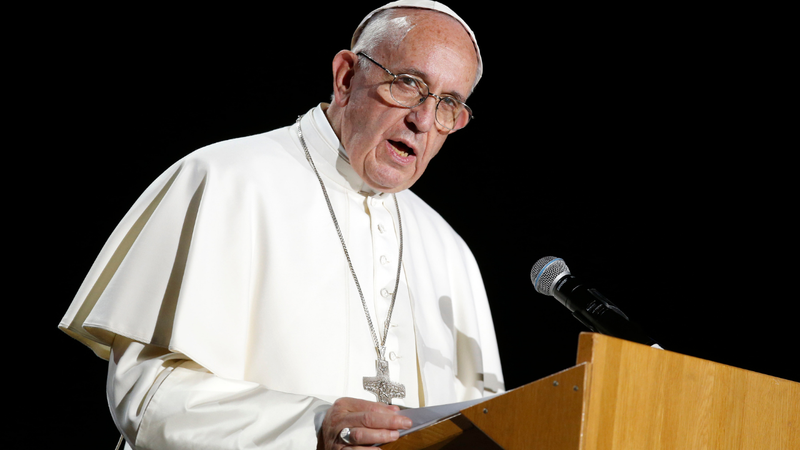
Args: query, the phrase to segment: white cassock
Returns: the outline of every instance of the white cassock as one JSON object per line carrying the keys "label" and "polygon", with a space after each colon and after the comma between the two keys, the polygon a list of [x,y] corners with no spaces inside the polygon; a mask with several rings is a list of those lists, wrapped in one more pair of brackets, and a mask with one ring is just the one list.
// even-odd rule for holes
{"label": "white cassock", "polygon": [[[296,124],[267,133],[218,143],[199,150],[178,161],[148,188],[109,238],[59,326],[110,362],[108,393],[114,419],[135,448],[189,448],[181,442],[197,442],[190,448],[315,448],[314,414],[325,410],[337,397],[376,398],[362,388],[363,377],[376,375],[376,353],[361,301],[318,181],[303,153]],[[409,190],[395,194],[400,207],[403,236],[402,274],[386,344],[391,379],[406,386],[406,397],[393,403],[412,407],[442,404],[477,398],[504,388],[492,318],[478,267],[466,244],[437,213]],[[399,230],[393,195],[373,192],[353,171],[320,105],[304,116],[300,124],[313,161],[321,173],[378,335],[382,335],[397,272]]]}

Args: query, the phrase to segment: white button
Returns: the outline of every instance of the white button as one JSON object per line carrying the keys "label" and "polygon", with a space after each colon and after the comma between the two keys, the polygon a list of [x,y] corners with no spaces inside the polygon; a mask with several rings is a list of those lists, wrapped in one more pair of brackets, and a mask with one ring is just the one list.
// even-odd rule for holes
{"label": "white button", "polygon": [[387,291],[389,290],[385,288],[382,288],[380,292],[382,296],[388,298],[391,296],[391,292]]}
{"label": "white button", "polygon": [[380,258],[380,260],[381,264],[386,265],[389,263],[389,259],[384,255],[383,254]]}
{"label": "white button", "polygon": [[379,224],[378,223],[377,228],[380,233],[385,233],[385,226],[384,228],[383,224]]}
{"label": "white button", "polygon": [[395,353],[396,352],[390,352],[388,357],[391,361],[395,361],[398,357]]}

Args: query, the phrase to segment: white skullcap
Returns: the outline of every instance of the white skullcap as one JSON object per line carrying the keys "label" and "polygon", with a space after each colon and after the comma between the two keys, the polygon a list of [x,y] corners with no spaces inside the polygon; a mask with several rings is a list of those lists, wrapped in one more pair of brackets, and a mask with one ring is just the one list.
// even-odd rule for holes
{"label": "white skullcap", "polygon": [[418,8],[431,10],[443,13],[448,15],[459,21],[471,37],[477,55],[478,65],[477,76],[475,83],[481,78],[483,70],[482,59],[475,35],[468,25],[451,9],[447,6],[439,2],[428,0],[398,0],[387,4],[369,13],[361,22],[355,31],[351,43],[351,49],[354,47],[366,23],[372,16],[378,12],[386,9],[407,7],[410,8]]}

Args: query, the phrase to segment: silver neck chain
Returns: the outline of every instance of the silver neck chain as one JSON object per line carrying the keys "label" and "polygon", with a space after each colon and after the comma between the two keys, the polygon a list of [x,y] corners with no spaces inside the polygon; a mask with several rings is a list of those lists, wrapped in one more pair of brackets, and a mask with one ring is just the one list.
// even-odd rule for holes
{"label": "silver neck chain", "polygon": [[305,153],[306,158],[313,170],[321,186],[328,208],[339,238],[360,298],[371,333],[376,350],[380,359],[383,360],[386,340],[398,289],[401,274],[403,247],[403,237],[399,206],[395,194],[393,197],[397,212],[399,236],[399,246],[398,267],[395,285],[392,295],[391,302],[384,325],[384,332],[381,340],[379,343],[371,318],[367,304],[358,280],[341,231],[326,189],[322,179],[312,159],[304,139],[300,123],[303,116],[299,116],[297,120],[297,131],[299,139]]}

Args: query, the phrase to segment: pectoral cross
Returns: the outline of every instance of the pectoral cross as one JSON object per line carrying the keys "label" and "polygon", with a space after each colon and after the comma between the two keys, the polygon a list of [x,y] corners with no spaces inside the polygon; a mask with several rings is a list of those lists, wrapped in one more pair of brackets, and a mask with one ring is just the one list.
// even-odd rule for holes
{"label": "pectoral cross", "polygon": [[383,358],[384,348],[381,348],[379,359],[376,362],[377,373],[375,377],[363,377],[363,385],[364,389],[376,395],[378,401],[385,404],[392,404],[392,398],[405,398],[405,386],[400,383],[390,381],[388,362]]}

